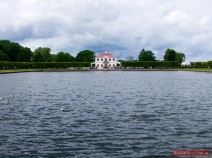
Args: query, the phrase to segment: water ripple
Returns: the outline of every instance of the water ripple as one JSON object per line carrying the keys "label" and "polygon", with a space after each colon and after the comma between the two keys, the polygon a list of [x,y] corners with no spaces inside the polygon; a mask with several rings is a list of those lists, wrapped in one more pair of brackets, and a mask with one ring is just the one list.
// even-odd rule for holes
{"label": "water ripple", "polygon": [[8,98],[11,92],[16,97],[10,100],[10,105],[5,105],[0,99],[0,157],[146,157],[169,157],[174,149],[210,149],[212,145],[212,124],[211,87],[212,83],[211,78],[211,74],[203,73],[179,72],[75,72],[70,73],[34,73],[6,74],[0,76],[0,97]]}

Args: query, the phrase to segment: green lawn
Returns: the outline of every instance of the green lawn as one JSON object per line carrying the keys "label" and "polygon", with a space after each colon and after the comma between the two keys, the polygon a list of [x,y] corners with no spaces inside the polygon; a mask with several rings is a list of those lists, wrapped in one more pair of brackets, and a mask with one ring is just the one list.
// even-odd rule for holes
{"label": "green lawn", "polygon": [[204,68],[181,68],[178,70],[191,71],[201,71],[212,72],[212,69]]}
{"label": "green lawn", "polygon": [[40,69],[13,69],[11,70],[0,70],[0,74],[3,73],[13,73],[26,72],[32,72],[43,71]]}

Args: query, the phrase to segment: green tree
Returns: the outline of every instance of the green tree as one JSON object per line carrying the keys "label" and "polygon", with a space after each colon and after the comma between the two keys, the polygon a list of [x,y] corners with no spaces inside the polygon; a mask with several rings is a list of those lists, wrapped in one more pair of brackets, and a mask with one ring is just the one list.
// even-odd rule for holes
{"label": "green tree", "polygon": [[34,51],[33,56],[33,61],[36,62],[43,62],[43,60],[42,55],[40,51]]}
{"label": "green tree", "polygon": [[55,61],[58,62],[70,62],[74,61],[74,57],[69,54],[69,53],[60,52],[56,54],[55,57]]}
{"label": "green tree", "polygon": [[35,50],[33,54],[33,61],[36,62],[50,62],[52,58],[51,57],[51,53],[50,55],[51,49],[50,48],[44,47],[45,48],[40,47],[36,49]]}
{"label": "green tree", "polygon": [[88,50],[84,50],[84,51],[79,52],[76,57],[76,61],[81,62],[93,62],[95,59],[95,53],[92,51]]}
{"label": "green tree", "polygon": [[50,54],[51,58],[51,62],[55,62],[56,54]]}
{"label": "green tree", "polygon": [[10,61],[18,61],[22,62],[27,61],[31,61],[32,53],[30,49],[31,48],[26,48],[22,46],[17,43],[11,42],[8,40],[0,40],[0,46],[1,56],[1,60]]}
{"label": "green tree", "polygon": [[155,55],[153,55],[155,54],[151,52],[153,51],[145,51],[145,49],[142,49],[140,53],[138,59],[139,57],[139,61],[155,61],[156,59]]}
{"label": "green tree", "polygon": [[176,53],[178,53],[174,50],[172,49],[168,49],[165,51],[164,60],[167,61],[176,61]]}
{"label": "green tree", "polygon": [[4,51],[0,50],[0,61],[8,61],[9,59],[8,55],[2,52]]}
{"label": "green tree", "polygon": [[10,45],[10,49],[9,56],[11,61],[16,61],[17,54],[20,52],[21,52],[21,48],[23,48],[17,43],[11,43]]}
{"label": "green tree", "polygon": [[49,48],[43,48],[42,57],[43,55],[43,60],[46,62],[50,62],[51,60],[51,53],[50,55],[51,49]]}
{"label": "green tree", "polygon": [[180,63],[180,64],[185,61],[185,54],[183,53],[176,53],[175,57],[175,61],[179,61],[177,62]]}
{"label": "green tree", "polygon": [[16,57],[17,55],[21,50],[22,46],[21,46],[17,43],[11,42],[8,40],[0,40],[0,50],[4,52],[3,53],[7,55],[9,59],[9,61],[16,61]]}
{"label": "green tree", "polygon": [[21,50],[17,55],[16,61],[21,62],[31,62],[32,57],[32,53],[31,49],[27,48],[21,48]]}
{"label": "green tree", "polygon": [[179,63],[183,63],[181,62],[185,61],[185,54],[183,53],[179,53],[172,49],[168,49],[165,51],[164,60],[167,61],[177,61]]}

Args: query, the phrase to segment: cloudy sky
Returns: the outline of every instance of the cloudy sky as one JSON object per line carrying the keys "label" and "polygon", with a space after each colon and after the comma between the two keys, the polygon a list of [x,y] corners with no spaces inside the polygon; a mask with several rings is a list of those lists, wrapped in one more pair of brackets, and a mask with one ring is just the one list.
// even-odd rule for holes
{"label": "cloudy sky", "polygon": [[0,39],[6,39],[14,42],[18,42],[24,46],[29,47],[33,50],[38,47],[51,47],[52,53],[56,53],[60,51],[68,52],[74,56],[80,51],[86,49],[93,50],[97,54],[101,52],[108,51],[112,53],[119,58],[124,59],[128,56],[132,56],[137,59],[139,53],[142,48],[153,51],[158,59],[162,59],[166,48],[172,48],[179,52],[186,53],[186,59],[190,61],[205,61],[212,60],[212,0],[0,0]]}

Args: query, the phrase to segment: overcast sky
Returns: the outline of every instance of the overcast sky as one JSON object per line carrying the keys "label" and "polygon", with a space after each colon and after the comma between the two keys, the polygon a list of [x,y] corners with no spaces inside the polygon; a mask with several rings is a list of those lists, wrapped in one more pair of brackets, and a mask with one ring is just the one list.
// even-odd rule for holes
{"label": "overcast sky", "polygon": [[162,59],[166,48],[172,48],[179,52],[183,52],[186,56],[186,60],[193,61],[205,61],[212,60],[212,0],[0,0],[0,39],[5,39],[19,43],[24,46],[29,47],[33,50],[38,47],[51,47],[52,53],[56,53],[60,51],[68,52],[74,56],[80,51],[86,49],[92,50],[97,54],[106,51],[112,52],[117,58],[124,59],[128,56],[132,56],[137,59],[139,53],[142,48],[153,51],[158,59]]}

